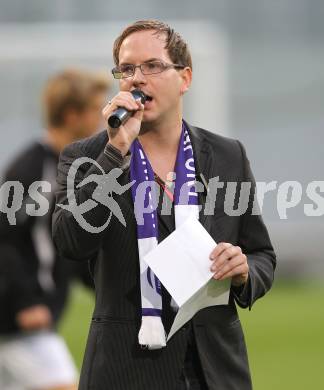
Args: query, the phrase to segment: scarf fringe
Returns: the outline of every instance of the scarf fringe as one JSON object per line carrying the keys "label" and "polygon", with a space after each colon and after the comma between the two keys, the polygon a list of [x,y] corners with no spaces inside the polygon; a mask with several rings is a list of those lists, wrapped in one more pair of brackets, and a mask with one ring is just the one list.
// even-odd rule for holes
{"label": "scarf fringe", "polygon": [[138,336],[139,344],[146,347],[151,350],[158,349],[166,346],[166,334],[160,316],[142,316],[142,322],[141,327]]}

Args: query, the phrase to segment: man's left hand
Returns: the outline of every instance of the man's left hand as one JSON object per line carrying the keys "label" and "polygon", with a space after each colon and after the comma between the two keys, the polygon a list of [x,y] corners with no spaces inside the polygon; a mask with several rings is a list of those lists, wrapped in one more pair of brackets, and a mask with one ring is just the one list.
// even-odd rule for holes
{"label": "man's left hand", "polygon": [[211,269],[212,272],[215,272],[213,278],[217,280],[224,280],[228,278],[232,278],[232,285],[236,286],[240,286],[246,283],[248,279],[249,265],[248,267],[247,256],[243,254],[241,248],[237,246],[233,246],[232,244],[222,242],[217,245],[210,255],[210,258],[212,262]]}

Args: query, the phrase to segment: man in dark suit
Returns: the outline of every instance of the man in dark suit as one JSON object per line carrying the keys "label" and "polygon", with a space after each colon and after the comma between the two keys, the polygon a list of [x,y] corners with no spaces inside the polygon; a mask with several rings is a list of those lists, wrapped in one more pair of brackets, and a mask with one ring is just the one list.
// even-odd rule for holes
{"label": "man in dark suit", "polygon": [[[260,216],[252,212],[255,183],[243,146],[238,141],[222,137],[189,125],[182,118],[182,97],[190,86],[192,74],[191,56],[187,46],[179,34],[161,21],[138,21],[127,27],[116,40],[114,46],[114,77],[120,80],[120,92],[104,107],[103,114],[106,120],[117,107],[123,107],[134,112],[133,116],[117,130],[109,128],[98,135],[71,145],[62,152],[59,165],[57,203],[53,221],[54,240],[61,256],[80,261],[89,259],[96,287],[96,302],[81,374],[80,389],[145,390],[213,389],[222,390],[248,390],[252,388],[244,339],[235,304],[251,308],[253,303],[270,289],[274,276],[275,256],[267,231]],[[126,186],[134,176],[136,147],[140,149],[145,166],[149,165],[164,196],[171,205],[171,215],[161,212],[164,200],[160,198],[157,207],[158,243],[167,237],[177,226],[177,205],[169,184],[169,174],[178,166],[182,169],[179,157],[183,134],[187,134],[184,142],[193,152],[195,178],[205,184],[217,176],[226,185],[218,191],[213,213],[205,212],[207,207],[200,209],[199,220],[218,244],[210,255],[210,265],[216,281],[231,278],[230,304],[203,308],[170,339],[165,347],[144,348],[139,331],[145,322],[143,283],[141,276],[140,232],[134,213],[135,201],[130,189],[118,195],[110,194],[118,204],[126,222],[124,226],[101,201],[94,207],[86,207],[93,199],[93,192],[103,191],[104,186],[84,179],[105,173],[107,178],[114,168],[120,168],[119,185]],[[252,188],[245,212],[238,216],[227,215],[224,205],[227,182],[249,182]],[[97,228],[96,234],[81,226],[68,209],[71,198],[71,188],[66,187],[71,165],[80,157],[88,158],[75,173],[73,203],[76,208],[82,205],[84,217],[88,225]],[[162,284],[160,293],[162,311],[153,306],[148,312],[161,318],[163,329],[168,332],[174,319],[176,310],[168,293]],[[133,98],[130,90],[141,89],[148,97],[144,105]],[[206,205],[207,190],[198,192],[198,205]],[[106,229],[99,229],[106,224]]]}

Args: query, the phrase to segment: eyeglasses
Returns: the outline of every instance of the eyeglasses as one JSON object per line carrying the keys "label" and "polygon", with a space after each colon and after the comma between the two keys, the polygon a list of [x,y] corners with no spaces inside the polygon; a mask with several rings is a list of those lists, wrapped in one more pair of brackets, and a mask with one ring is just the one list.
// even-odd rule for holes
{"label": "eyeglasses", "polygon": [[181,69],[185,68],[185,66],[178,64],[171,64],[158,60],[154,60],[137,65],[131,64],[123,64],[112,69],[112,74],[115,79],[121,79],[125,78],[132,77],[135,73],[136,68],[140,68],[143,75],[148,75],[161,73],[166,70],[170,68]]}

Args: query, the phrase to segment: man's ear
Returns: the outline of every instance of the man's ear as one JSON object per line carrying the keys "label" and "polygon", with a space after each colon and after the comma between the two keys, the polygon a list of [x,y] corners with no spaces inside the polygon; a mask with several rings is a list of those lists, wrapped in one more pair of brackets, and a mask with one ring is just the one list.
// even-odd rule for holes
{"label": "man's ear", "polygon": [[192,71],[190,67],[185,67],[181,72],[182,83],[181,85],[180,94],[183,95],[189,90],[192,80]]}

